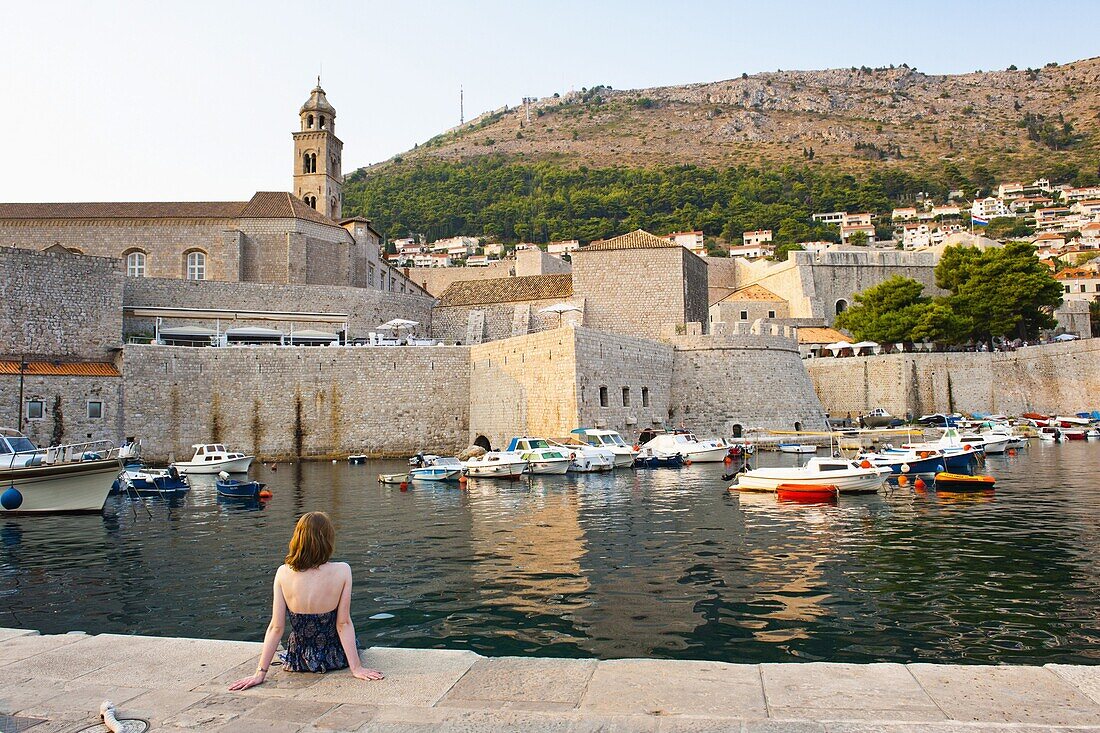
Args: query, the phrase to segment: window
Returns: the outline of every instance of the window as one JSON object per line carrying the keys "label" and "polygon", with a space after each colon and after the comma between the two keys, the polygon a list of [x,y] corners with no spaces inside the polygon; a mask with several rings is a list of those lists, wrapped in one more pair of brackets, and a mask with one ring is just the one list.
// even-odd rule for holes
{"label": "window", "polygon": [[605,408],[609,406],[608,389],[606,386],[600,386],[599,391],[600,407]]}
{"label": "window", "polygon": [[848,306],[848,302],[844,299],[836,300],[835,307],[835,314],[839,315],[846,310]]}
{"label": "window", "polygon": [[622,403],[623,407],[628,407],[631,405],[630,398],[630,387],[622,387]]}
{"label": "window", "polygon": [[1065,293],[1070,293],[1071,289],[1071,286],[1069,285],[1065,285],[1064,288]]}
{"label": "window", "polygon": [[44,402],[41,400],[29,400],[26,404],[26,419],[31,420],[38,420],[44,418]]}
{"label": "window", "polygon": [[206,256],[204,252],[195,251],[187,254],[186,259],[186,278],[189,280],[205,280],[206,268]]}
{"label": "window", "polygon": [[642,407],[650,407],[650,402],[649,391],[648,387],[642,387],[641,391],[642,401]]}
{"label": "window", "polygon": [[126,257],[127,275],[131,277],[144,277],[146,273],[146,256],[144,252],[136,251],[129,253]]}
{"label": "window", "polygon": [[313,129],[314,125],[314,116],[311,114],[307,116],[307,129]]}
{"label": "window", "polygon": [[102,401],[89,401],[87,404],[87,415],[88,419],[101,419],[103,416],[103,405]]}
{"label": "window", "polygon": [[326,127],[326,119],[324,115],[319,116],[319,128],[321,129],[325,129]]}
{"label": "window", "polygon": [[371,263],[368,268],[368,287],[374,287],[375,279],[375,266]]}
{"label": "window", "polygon": [[740,320],[748,320],[748,311],[744,310],[741,310],[739,316],[740,314]]}
{"label": "window", "polygon": [[311,208],[316,209],[316,203],[317,201],[316,196],[310,195],[307,194],[304,199],[305,203],[311,207]]}
{"label": "window", "polygon": [[768,319],[775,319],[776,317],[776,313],[774,310],[770,310],[769,312],[768,310]]}
{"label": "window", "polygon": [[733,438],[741,438],[743,434],[743,429],[741,424],[733,424]]}

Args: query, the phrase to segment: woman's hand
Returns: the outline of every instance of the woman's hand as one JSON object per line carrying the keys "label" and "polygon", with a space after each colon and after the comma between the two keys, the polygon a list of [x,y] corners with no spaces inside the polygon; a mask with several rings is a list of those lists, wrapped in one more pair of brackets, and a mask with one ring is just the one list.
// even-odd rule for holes
{"label": "woman's hand", "polygon": [[228,688],[229,691],[242,691],[259,685],[263,683],[265,679],[265,675],[261,674],[254,674],[254,675],[236,680]]}
{"label": "woman's hand", "polygon": [[384,679],[384,675],[380,671],[363,667],[357,669],[352,671],[353,676],[359,679],[371,681],[381,680]]}

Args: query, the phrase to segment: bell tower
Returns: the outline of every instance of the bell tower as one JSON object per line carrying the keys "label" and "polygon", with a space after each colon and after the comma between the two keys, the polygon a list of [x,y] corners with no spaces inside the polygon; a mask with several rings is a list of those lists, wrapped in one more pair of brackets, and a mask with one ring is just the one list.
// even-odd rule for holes
{"label": "bell tower", "polygon": [[317,85],[312,91],[309,98],[300,109],[300,130],[293,133],[294,155],[293,193],[312,207],[332,219],[338,220],[342,213],[342,176],[341,171],[342,141],[335,136],[334,123],[336,112],[327,99],[318,76]]}

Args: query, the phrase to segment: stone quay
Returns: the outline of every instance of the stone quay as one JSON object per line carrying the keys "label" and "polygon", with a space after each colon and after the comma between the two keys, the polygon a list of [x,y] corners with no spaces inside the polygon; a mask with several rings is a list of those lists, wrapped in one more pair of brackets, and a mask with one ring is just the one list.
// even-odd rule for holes
{"label": "stone quay", "polygon": [[374,647],[360,652],[365,665],[381,669],[387,677],[378,683],[353,679],[346,670],[322,675],[286,673],[274,665],[265,684],[237,694],[226,691],[230,682],[253,672],[261,643],[103,634],[40,635],[33,631],[0,628],[0,732],[48,733],[107,730],[97,725],[99,705],[108,698],[117,706],[119,719],[144,719],[153,731],[201,731],[303,733],[334,731],[449,731],[584,731],[860,733],[867,732],[1100,731],[1100,667],[1063,665],[1027,666],[802,663],[756,664],[646,659],[611,660],[481,656],[471,651]]}

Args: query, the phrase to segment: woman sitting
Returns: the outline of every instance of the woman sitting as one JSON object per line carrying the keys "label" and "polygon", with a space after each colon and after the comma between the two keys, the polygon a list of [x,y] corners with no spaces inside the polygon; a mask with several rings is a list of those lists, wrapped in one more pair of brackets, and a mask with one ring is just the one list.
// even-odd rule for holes
{"label": "woman sitting", "polygon": [[352,578],[350,566],[342,562],[329,562],[334,550],[335,532],[332,522],[324,512],[308,512],[300,518],[295,528],[284,564],[275,572],[272,617],[267,630],[258,666],[254,675],[237,680],[229,686],[229,690],[244,690],[263,683],[284,631],[285,617],[289,611],[291,630],[283,663],[287,671],[320,673],[349,667],[355,678],[378,681],[384,677],[379,671],[363,667],[360,660],[350,613]]}

